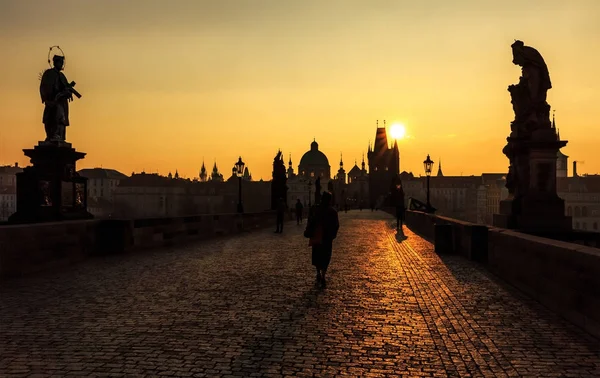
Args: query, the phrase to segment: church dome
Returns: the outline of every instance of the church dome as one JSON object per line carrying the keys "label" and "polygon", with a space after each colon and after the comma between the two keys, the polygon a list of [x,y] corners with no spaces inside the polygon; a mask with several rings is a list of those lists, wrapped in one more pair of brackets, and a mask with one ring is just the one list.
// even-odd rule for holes
{"label": "church dome", "polygon": [[318,144],[315,140],[311,144],[311,149],[303,155],[300,161],[300,167],[312,166],[316,166],[329,167],[328,159],[324,153],[318,150]]}

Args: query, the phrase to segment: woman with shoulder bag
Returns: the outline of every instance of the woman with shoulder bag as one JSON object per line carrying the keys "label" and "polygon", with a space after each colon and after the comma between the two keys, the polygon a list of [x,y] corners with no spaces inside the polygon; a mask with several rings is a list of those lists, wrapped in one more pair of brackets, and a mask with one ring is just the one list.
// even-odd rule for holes
{"label": "woman with shoulder bag", "polygon": [[314,265],[317,271],[317,283],[324,287],[326,284],[325,275],[332,256],[332,241],[336,238],[339,227],[338,215],[336,210],[331,205],[332,195],[328,192],[323,192],[321,199],[321,203],[315,207],[313,215],[309,217],[304,235],[305,237],[309,238],[309,244],[312,248],[312,265]]}

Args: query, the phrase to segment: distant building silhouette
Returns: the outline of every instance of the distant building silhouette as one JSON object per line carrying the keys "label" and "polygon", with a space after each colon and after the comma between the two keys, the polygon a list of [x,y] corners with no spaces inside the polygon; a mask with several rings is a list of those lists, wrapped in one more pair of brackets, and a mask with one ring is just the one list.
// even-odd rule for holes
{"label": "distant building silhouette", "polygon": [[88,178],[87,190],[88,200],[88,211],[98,218],[103,218],[111,216],[114,211],[114,193],[121,180],[126,179],[128,176],[114,169],[100,168],[93,168],[89,169],[81,169],[78,173],[83,177]]}
{"label": "distant building silhouette", "polygon": [[394,141],[393,147],[389,148],[386,126],[384,120],[384,126],[380,128],[377,121],[376,135],[373,148],[369,147],[367,156],[369,167],[369,189],[370,205],[381,206],[389,196],[389,190],[392,180],[399,174],[400,162],[399,150],[397,141]]}
{"label": "distant building silhouette", "polygon": [[[287,176],[288,179],[287,184],[289,188],[288,193],[288,204],[295,204],[298,198],[305,207],[310,203],[314,204],[315,192],[315,182],[317,178],[321,177],[321,190],[325,190],[331,178],[331,169],[328,159],[324,153],[319,150],[319,146],[315,139],[310,145],[310,149],[302,157],[298,166],[298,172],[294,173],[291,156],[288,163]],[[310,189],[312,198],[309,202],[308,192],[309,194],[309,181],[311,184]]]}
{"label": "distant building silhouette", "polygon": [[[124,216],[136,218],[186,216],[200,214],[230,213],[235,211],[238,200],[238,179],[225,182],[216,180],[212,180],[204,182],[181,178],[167,177],[156,174],[148,174],[143,172],[121,180],[115,192],[115,210],[116,216]],[[247,180],[243,187],[242,198],[246,212],[260,212],[268,210],[270,206],[270,182],[255,182]]]}
{"label": "distant building silhouette", "polygon": [[362,158],[361,168],[357,165],[356,160],[354,165],[347,174],[347,183],[345,193],[346,193],[346,197],[351,199],[352,205],[351,207],[356,207],[369,208],[369,175],[366,168],[365,159],[364,161],[364,154]]}
{"label": "distant building silhouette", "polygon": [[321,177],[322,185],[326,185],[328,180],[331,178],[330,167],[328,159],[324,153],[320,151],[318,143],[314,140],[310,146],[310,150],[305,153],[302,157],[298,169],[298,174],[306,178],[312,179],[313,183],[317,177]]}
{"label": "distant building silhouette", "polygon": [[17,202],[16,195],[17,191],[16,182],[16,174],[23,171],[16,162],[13,166],[0,166],[0,221],[6,221],[10,215],[16,212],[17,206]]}

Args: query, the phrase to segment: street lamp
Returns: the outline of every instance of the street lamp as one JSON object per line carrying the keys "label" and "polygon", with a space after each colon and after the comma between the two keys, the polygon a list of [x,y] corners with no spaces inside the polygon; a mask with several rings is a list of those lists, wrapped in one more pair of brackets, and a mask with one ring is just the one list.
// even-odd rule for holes
{"label": "street lamp", "polygon": [[430,200],[430,178],[432,170],[432,167],[434,163],[430,158],[430,156],[428,153],[427,158],[424,162],[423,161],[425,171],[427,178],[427,203],[428,211],[431,207]]}
{"label": "street lamp", "polygon": [[244,172],[244,168],[245,164],[242,160],[241,155],[238,160],[235,164],[233,170],[235,175],[236,174],[237,175],[239,184],[239,199],[237,208],[237,212],[241,214],[243,213],[242,196],[242,179]]}
{"label": "street lamp", "polygon": [[311,189],[312,183],[310,179],[309,178],[308,185],[308,190],[309,194],[308,192],[309,198],[309,209],[311,206]]}

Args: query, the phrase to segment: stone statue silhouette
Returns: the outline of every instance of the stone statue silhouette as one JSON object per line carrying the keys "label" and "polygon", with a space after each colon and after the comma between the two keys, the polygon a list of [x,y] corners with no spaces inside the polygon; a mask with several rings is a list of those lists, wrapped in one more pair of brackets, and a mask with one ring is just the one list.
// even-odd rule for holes
{"label": "stone statue silhouette", "polygon": [[45,106],[42,120],[45,126],[46,136],[46,141],[58,142],[66,140],[66,127],[70,125],[69,118],[69,107],[68,103],[73,100],[74,93],[78,98],[82,96],[73,88],[75,82],[69,83],[66,77],[62,71],[64,66],[64,56],[53,55],[53,68],[47,69],[41,77],[40,90],[41,99]]}
{"label": "stone statue silhouette", "polygon": [[537,129],[551,127],[550,119],[549,115],[550,111],[550,106],[546,101],[547,91],[552,87],[547,66],[540,53],[534,48],[527,46],[521,41],[517,40],[511,45],[513,56],[513,63],[522,67],[522,74],[517,85],[509,85],[508,90],[511,95],[511,100],[515,114],[515,119],[512,125],[513,136],[524,136]]}
{"label": "stone statue silhouette", "polygon": [[271,189],[271,206],[272,210],[278,209],[279,204],[279,200],[282,199],[287,203],[287,191],[288,189],[286,183],[287,180],[285,164],[283,158],[282,152],[279,150],[276,156],[273,161],[273,167]]}

